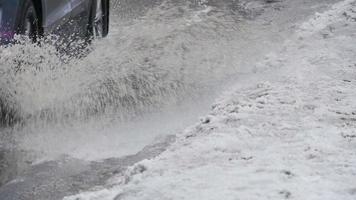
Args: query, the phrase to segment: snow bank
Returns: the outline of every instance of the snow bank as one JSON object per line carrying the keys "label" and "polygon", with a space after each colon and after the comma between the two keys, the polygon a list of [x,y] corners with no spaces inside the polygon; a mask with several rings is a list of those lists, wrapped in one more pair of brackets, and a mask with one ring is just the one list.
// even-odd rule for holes
{"label": "snow bank", "polygon": [[287,41],[281,51],[269,55],[261,62],[256,65],[256,73],[245,80],[241,79],[233,91],[221,97],[213,107],[211,113],[194,126],[187,129],[169,149],[153,160],[146,160],[135,165],[119,176],[112,178],[105,188],[98,188],[93,191],[65,198],[65,200],[84,199],[99,200],[112,199],[143,200],[160,199],[185,199],[194,200],[222,199],[226,200],[241,199],[356,199],[356,106],[356,0],[347,0],[336,4],[328,12],[317,14],[301,26],[291,40]]}

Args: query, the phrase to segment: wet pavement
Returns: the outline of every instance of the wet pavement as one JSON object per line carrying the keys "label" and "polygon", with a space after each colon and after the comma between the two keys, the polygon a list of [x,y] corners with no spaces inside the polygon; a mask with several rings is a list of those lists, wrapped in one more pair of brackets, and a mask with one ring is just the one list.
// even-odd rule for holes
{"label": "wet pavement", "polygon": [[[136,154],[119,158],[115,158],[107,159],[96,162],[85,161],[64,156],[58,160],[45,162],[33,165],[18,175],[16,179],[2,187],[0,187],[0,199],[5,200],[50,200],[61,199],[66,196],[75,194],[81,191],[90,189],[96,186],[104,185],[108,179],[114,176],[122,174],[126,168],[144,159],[149,159],[158,155],[166,149],[167,145],[174,141],[174,137],[171,136],[153,145],[149,145]],[[7,166],[12,168],[14,166]]]}

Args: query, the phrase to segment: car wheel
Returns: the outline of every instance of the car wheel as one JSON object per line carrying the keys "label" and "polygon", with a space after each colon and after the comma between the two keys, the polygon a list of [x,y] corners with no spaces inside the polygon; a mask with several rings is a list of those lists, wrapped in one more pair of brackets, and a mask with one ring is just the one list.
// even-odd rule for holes
{"label": "car wheel", "polygon": [[18,26],[17,34],[23,35],[24,36],[28,38],[33,42],[36,42],[38,38],[40,33],[39,24],[39,19],[36,10],[32,1],[24,1],[24,3],[20,15]]}
{"label": "car wheel", "polygon": [[91,39],[102,38],[107,36],[109,31],[109,0],[93,0],[92,3],[92,7],[89,21],[88,32],[88,37]]}

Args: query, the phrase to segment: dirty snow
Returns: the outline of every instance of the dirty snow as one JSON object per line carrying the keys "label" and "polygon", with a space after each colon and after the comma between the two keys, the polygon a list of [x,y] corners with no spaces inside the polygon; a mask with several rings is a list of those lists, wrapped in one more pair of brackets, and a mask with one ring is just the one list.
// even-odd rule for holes
{"label": "dirty snow", "polygon": [[95,188],[91,191],[65,198],[65,200],[101,200],[112,199],[119,200],[185,199],[194,200],[222,199],[226,200],[243,199],[356,199],[356,73],[356,0],[345,0],[334,5],[323,13],[317,13],[299,27],[295,34],[288,39],[280,50],[267,55],[254,66],[255,73],[239,77],[233,89],[222,96],[212,107],[212,111],[198,123],[177,136],[177,141],[159,156],[151,160],[145,160],[131,167],[124,173],[112,178],[105,187]]}

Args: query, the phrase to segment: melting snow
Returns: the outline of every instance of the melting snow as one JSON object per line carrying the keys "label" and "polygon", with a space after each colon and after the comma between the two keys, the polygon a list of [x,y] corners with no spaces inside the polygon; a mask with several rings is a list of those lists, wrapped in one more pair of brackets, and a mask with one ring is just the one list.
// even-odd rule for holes
{"label": "melting snow", "polygon": [[222,96],[213,106],[210,114],[178,136],[178,140],[156,159],[142,161],[108,182],[108,186],[64,199],[85,199],[99,200],[112,199],[187,199],[191,200],[210,199],[323,199],[356,199],[356,81],[356,0],[346,0],[336,4],[324,13],[318,13],[300,26],[299,30],[287,41],[281,50],[266,56],[264,60],[256,64],[254,75],[240,79],[232,91]]}

